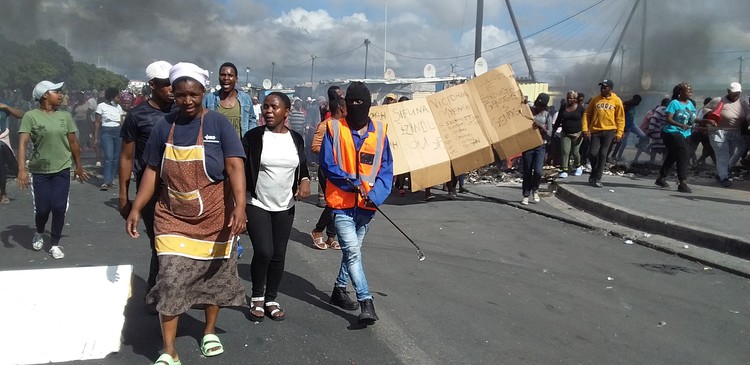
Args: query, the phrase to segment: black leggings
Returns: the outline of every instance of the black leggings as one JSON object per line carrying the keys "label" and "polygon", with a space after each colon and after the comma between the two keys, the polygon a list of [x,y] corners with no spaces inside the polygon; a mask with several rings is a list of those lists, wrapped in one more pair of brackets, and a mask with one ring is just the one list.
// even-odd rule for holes
{"label": "black leggings", "polygon": [[15,156],[9,146],[2,142],[0,142],[0,195],[6,194],[6,179],[10,176],[16,176],[18,172],[18,168]]}
{"label": "black leggings", "polygon": [[681,133],[677,132],[670,133],[662,132],[661,135],[663,141],[667,148],[667,154],[660,171],[660,177],[668,177],[672,166],[676,163],[679,182],[685,181],[687,177],[687,170],[689,158],[687,140]]}
{"label": "black leggings", "polygon": [[265,302],[275,301],[284,271],[285,257],[288,242],[295,214],[295,207],[285,211],[271,212],[248,204],[246,208],[246,212],[248,223],[247,227],[253,249],[253,257],[251,262],[252,294],[253,298],[265,296]]}
{"label": "black leggings", "polygon": [[49,216],[52,215],[51,231],[51,242],[52,246],[57,246],[62,236],[62,232],[65,222],[69,199],[70,179],[70,169],[68,168],[56,173],[48,174],[31,173],[32,187],[32,194],[34,205],[36,232],[40,234],[44,232],[46,224],[49,220]]}

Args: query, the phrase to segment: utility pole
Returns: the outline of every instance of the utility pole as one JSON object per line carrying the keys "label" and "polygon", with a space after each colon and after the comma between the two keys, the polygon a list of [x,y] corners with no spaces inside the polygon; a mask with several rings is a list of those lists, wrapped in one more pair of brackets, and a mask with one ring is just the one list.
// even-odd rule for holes
{"label": "utility pole", "polygon": [[532,67],[530,58],[529,57],[522,36],[511,6],[510,0],[505,0],[512,22],[525,60],[529,72],[529,76],[532,82],[536,82],[535,74]]}
{"label": "utility pole", "polygon": [[[641,0],[636,0],[622,31],[619,37],[616,45],[606,67],[602,75],[601,79],[606,78],[611,68],[614,58],[618,52],[624,38],[625,33]],[[623,82],[620,79],[619,82]]]}
{"label": "utility pole", "polygon": [[482,41],[482,34],[483,12],[483,6],[484,0],[477,0],[477,13],[476,17],[475,38],[475,42],[474,61],[481,57]]}
{"label": "utility pole", "polygon": [[271,81],[272,89],[274,85],[274,78],[275,66],[275,62],[272,62],[272,66]]}
{"label": "utility pole", "polygon": [[384,64],[383,73],[384,75],[387,70],[387,62],[386,64],[387,56],[387,36],[388,14],[388,2],[389,1],[385,0],[385,13],[384,34],[384,58],[383,62]]}
{"label": "utility pole", "polygon": [[370,43],[369,39],[365,39],[364,42],[366,49],[365,55],[364,74],[364,79],[367,79],[368,58],[369,49],[369,45]]}
{"label": "utility pole", "polygon": [[[619,82],[624,86],[623,81],[623,70],[624,62],[625,46],[623,45],[619,48],[621,49],[620,56],[620,69]],[[624,87],[621,87],[619,91],[623,91]]]}
{"label": "utility pole", "polygon": [[315,63],[316,55],[312,54],[311,56],[312,64],[311,71],[311,75],[310,82],[313,83],[314,67]]}
{"label": "utility pole", "polygon": [[739,81],[740,85],[742,82],[743,68],[743,62],[744,58],[745,57],[741,56],[739,58],[740,63],[739,70]]}
{"label": "utility pole", "polygon": [[250,68],[248,67],[246,67],[246,71],[245,86],[247,86],[249,78],[249,74]]}
{"label": "utility pole", "polygon": [[644,76],[645,68],[645,46],[646,36],[647,14],[647,0],[643,0],[642,26],[641,38],[640,61],[639,73],[638,75],[639,81],[641,84]]}

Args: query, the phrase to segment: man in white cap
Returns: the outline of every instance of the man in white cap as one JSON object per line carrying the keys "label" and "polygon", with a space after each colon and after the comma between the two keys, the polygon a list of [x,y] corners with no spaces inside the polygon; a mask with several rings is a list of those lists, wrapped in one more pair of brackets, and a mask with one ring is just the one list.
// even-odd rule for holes
{"label": "man in white cap", "polygon": [[731,187],[729,176],[729,169],[736,164],[744,154],[747,148],[742,129],[747,129],[747,123],[750,119],[750,107],[746,99],[741,98],[742,87],[740,83],[734,82],[729,85],[726,96],[713,99],[706,107],[706,116],[721,105],[720,118],[715,128],[712,128],[709,137],[710,142],[716,154],[716,178],[723,187]]}
{"label": "man in white cap", "polygon": [[[146,73],[151,96],[147,101],[136,106],[129,110],[124,120],[120,133],[123,142],[119,158],[119,208],[121,216],[126,219],[130,212],[132,206],[129,197],[129,188],[131,173],[135,172],[137,192],[146,164],[143,154],[153,126],[158,120],[171,111],[174,103],[174,97],[169,78],[169,72],[172,65],[165,61],[157,61],[150,64],[146,69]],[[154,219],[154,210],[157,199],[153,198],[142,212],[143,219],[152,252],[149,275],[147,282],[149,290],[154,285],[158,271],[158,260],[155,248],[153,223]]]}

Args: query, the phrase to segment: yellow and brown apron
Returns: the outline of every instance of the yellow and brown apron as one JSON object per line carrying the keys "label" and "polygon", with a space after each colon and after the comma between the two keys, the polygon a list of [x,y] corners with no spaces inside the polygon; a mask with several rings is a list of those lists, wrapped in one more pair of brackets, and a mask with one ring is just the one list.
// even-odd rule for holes
{"label": "yellow and brown apron", "polygon": [[176,255],[201,260],[228,259],[232,249],[232,240],[231,229],[226,226],[233,207],[225,202],[232,201],[229,186],[225,181],[213,181],[207,173],[203,134],[203,115],[201,115],[199,131],[195,145],[189,146],[175,146],[173,138],[176,122],[171,127],[162,160],[160,176],[164,184],[155,212],[155,244],[158,255]]}

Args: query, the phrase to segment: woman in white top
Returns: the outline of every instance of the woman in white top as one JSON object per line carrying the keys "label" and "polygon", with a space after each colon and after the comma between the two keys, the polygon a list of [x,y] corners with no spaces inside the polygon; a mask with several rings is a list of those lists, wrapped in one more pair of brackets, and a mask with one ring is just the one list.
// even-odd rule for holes
{"label": "woman in white top", "polygon": [[278,289],[283,276],[286,250],[295,213],[294,200],[306,199],[310,194],[309,173],[306,164],[304,140],[300,134],[289,128],[284,124],[290,113],[291,102],[288,96],[279,92],[273,92],[265,98],[262,108],[265,125],[249,130],[242,139],[247,156],[246,171],[248,198],[246,209],[248,229],[254,252],[251,264],[252,288],[250,319],[254,321],[262,321],[265,315],[276,321],[284,320],[284,314],[276,300]]}
{"label": "woman in white top", "polygon": [[103,172],[103,183],[99,188],[103,191],[115,187],[114,178],[118,168],[118,159],[121,147],[120,128],[123,112],[119,104],[119,91],[115,88],[108,88],[105,92],[105,101],[98,104],[95,112],[94,143],[95,148],[101,143],[104,157]]}

